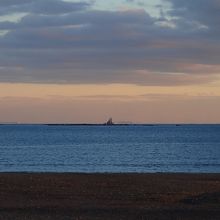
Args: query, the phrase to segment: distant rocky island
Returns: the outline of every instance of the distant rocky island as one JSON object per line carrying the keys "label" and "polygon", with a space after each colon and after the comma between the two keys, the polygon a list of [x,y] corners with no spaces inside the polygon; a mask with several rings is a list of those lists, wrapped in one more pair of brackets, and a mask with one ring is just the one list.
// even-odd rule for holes
{"label": "distant rocky island", "polygon": [[110,119],[105,123],[103,124],[109,126],[115,125],[114,124],[112,118],[108,118]]}
{"label": "distant rocky island", "polygon": [[113,120],[114,119],[110,118],[104,123],[99,123],[95,124],[87,123],[78,123],[70,124],[72,123],[62,124],[45,124],[43,125],[52,126],[156,126],[160,124],[137,124],[130,122],[121,122],[117,123],[113,122]]}

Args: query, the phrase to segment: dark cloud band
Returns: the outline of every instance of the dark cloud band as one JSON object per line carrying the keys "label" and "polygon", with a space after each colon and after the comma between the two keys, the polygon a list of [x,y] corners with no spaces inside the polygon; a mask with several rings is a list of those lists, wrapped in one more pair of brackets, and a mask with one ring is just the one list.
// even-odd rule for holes
{"label": "dark cloud band", "polygon": [[91,3],[85,2],[66,2],[59,0],[39,0],[25,1],[9,0],[0,2],[0,14],[8,14],[24,12],[25,16],[17,22],[0,21],[0,30],[8,32],[0,37],[0,82],[6,82],[79,83],[132,83],[144,85],[169,85],[194,84],[210,82],[216,80],[216,75],[220,73],[220,65],[218,57],[220,56],[220,40],[216,21],[219,15],[215,10],[220,10],[219,1],[215,0],[203,1],[197,0],[193,1],[169,0],[173,7],[158,18],[153,17],[143,10],[111,11],[96,11],[89,7]]}

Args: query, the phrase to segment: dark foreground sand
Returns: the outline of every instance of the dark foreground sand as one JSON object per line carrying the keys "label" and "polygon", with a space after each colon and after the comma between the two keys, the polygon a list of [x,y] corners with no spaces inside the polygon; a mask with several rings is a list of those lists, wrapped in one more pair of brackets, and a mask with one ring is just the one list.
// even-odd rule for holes
{"label": "dark foreground sand", "polygon": [[128,220],[135,219],[139,220],[158,219],[210,219],[220,219],[220,174],[206,174],[202,175],[188,174],[92,174],[88,175],[84,174],[12,174],[2,173],[0,176],[0,220],[6,220],[10,219],[33,220],[49,219],[54,220],[60,219],[65,220],[82,220],[87,219],[108,220],[110,219],[115,220],[124,219]]}

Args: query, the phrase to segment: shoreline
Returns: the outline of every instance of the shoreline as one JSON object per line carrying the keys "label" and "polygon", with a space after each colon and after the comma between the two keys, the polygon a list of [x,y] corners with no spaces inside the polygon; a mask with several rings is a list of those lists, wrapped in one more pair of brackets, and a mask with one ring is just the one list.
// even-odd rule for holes
{"label": "shoreline", "polygon": [[21,125],[22,126],[28,126],[32,125],[41,126],[104,126],[108,127],[115,126],[178,126],[176,127],[181,126],[219,126],[220,124],[220,123],[181,123],[126,123],[117,123],[109,125],[108,125],[104,123],[0,123],[0,126],[11,126],[9,125],[17,126]]}
{"label": "shoreline", "polygon": [[26,219],[30,220],[45,219],[52,219],[56,220],[67,219],[78,219],[83,220],[92,219],[97,220],[124,219],[128,220],[139,219],[220,219],[220,173],[134,173],[54,173],[49,172],[45,173],[21,172],[0,172],[0,219]]}
{"label": "shoreline", "polygon": [[68,171],[59,171],[61,172],[53,171],[0,171],[0,178],[3,173],[3,175],[8,174],[8,175],[12,174],[17,175],[21,174],[21,175],[25,174],[36,175],[92,175],[98,175],[102,176],[107,175],[112,175],[118,176],[120,175],[125,176],[134,175],[132,176],[138,175],[136,176],[141,176],[146,175],[144,176],[151,175],[165,175],[169,176],[170,175],[174,176],[175,175],[196,176],[200,176],[207,175],[207,176],[211,175],[215,175],[220,176],[220,172],[86,172]]}

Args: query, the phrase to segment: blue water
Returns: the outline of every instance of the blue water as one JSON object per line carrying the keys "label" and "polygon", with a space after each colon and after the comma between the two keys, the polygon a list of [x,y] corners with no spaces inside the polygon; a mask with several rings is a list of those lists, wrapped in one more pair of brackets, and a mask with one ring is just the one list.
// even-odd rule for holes
{"label": "blue water", "polygon": [[18,172],[22,171],[45,172],[121,172],[179,172],[220,173],[220,125],[184,125],[180,126],[168,125],[146,126],[57,126],[35,125],[4,125],[0,127],[0,172]]}

